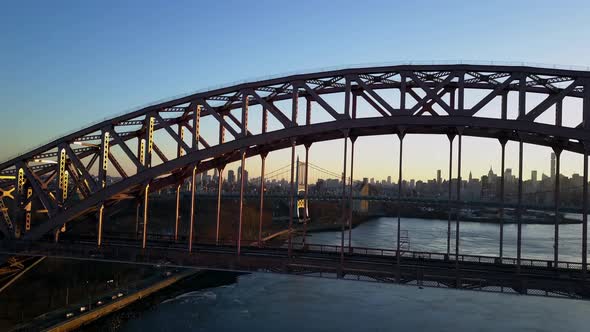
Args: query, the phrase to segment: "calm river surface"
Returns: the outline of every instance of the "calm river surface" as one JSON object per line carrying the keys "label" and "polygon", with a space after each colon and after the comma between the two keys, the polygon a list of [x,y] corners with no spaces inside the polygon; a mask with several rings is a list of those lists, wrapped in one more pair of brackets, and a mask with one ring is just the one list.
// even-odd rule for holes
{"label": "calm river surface", "polygon": [[[446,253],[447,247],[447,234],[448,220],[440,220],[409,218],[401,218],[401,231],[407,230],[410,242],[410,250]],[[460,253],[467,254],[499,256],[499,225],[491,223],[460,222]],[[387,248],[392,249],[396,247],[397,218],[382,217],[365,222],[352,230],[352,247]],[[540,259],[553,260],[554,225],[531,224],[522,226],[522,257]],[[582,224],[577,224],[559,225],[559,261],[581,262],[582,235]],[[517,224],[504,224],[504,257],[516,257]],[[308,243],[341,245],[341,232],[312,233],[308,238]],[[455,252],[455,222],[451,221],[451,253]],[[347,232],[345,238],[345,245],[349,244]]]}
{"label": "calm river surface", "polygon": [[[154,308],[123,324],[121,331],[379,331],[580,331],[585,330],[590,322],[590,302],[586,301],[435,288],[420,288],[413,286],[295,276],[264,274],[241,275],[235,284],[186,293],[161,303]],[[403,218],[401,230],[408,230],[412,250],[445,252],[447,221]],[[461,252],[496,256],[498,250],[498,224],[461,223]],[[378,218],[358,226],[353,231],[353,246],[393,248],[395,244],[397,219],[393,218]],[[523,229],[524,258],[552,259],[553,225],[525,225]],[[581,225],[561,225],[560,230],[560,260],[580,261]],[[340,231],[311,234],[310,243],[340,244]],[[506,225],[505,256],[515,256],[516,225]]]}

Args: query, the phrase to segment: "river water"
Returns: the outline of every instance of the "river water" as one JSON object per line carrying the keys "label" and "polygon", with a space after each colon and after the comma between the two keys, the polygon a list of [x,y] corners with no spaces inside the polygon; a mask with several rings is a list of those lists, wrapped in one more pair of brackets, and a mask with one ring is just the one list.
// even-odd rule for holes
{"label": "river water", "polygon": [[[424,251],[442,253],[447,253],[447,240],[448,220],[401,218],[401,231],[407,231],[411,251]],[[462,254],[499,256],[500,224],[471,222],[461,222],[459,247]],[[396,249],[397,218],[382,217],[374,219],[361,224],[352,230],[352,247],[360,247]],[[554,225],[530,224],[523,224],[522,229],[522,258],[553,260]],[[559,261],[581,262],[582,250],[582,224],[565,224],[559,226]],[[504,224],[504,257],[516,257],[517,229],[517,224]],[[311,233],[307,239],[307,243],[341,245],[341,232]],[[455,222],[451,220],[451,252],[455,253]],[[345,245],[348,245],[348,233],[345,233]],[[300,238],[294,240],[301,242]]]}
{"label": "river water", "polygon": [[[257,273],[240,276],[235,284],[186,293],[158,304],[154,308],[123,324],[121,331],[366,331],[561,331],[585,331],[590,321],[590,302],[577,300],[434,288],[421,288],[414,286]],[[411,250],[446,252],[447,221],[402,218],[402,229],[409,232]],[[461,253],[496,255],[498,251],[498,224],[461,223]],[[395,245],[397,218],[378,218],[359,225],[353,231],[352,246],[393,248]],[[553,225],[524,225],[523,230],[524,258],[552,259]],[[581,242],[581,225],[561,225],[560,230],[560,260],[579,261]],[[308,242],[313,243],[340,244],[340,231],[311,234]],[[505,250],[507,257],[515,253],[516,226],[507,224]]]}

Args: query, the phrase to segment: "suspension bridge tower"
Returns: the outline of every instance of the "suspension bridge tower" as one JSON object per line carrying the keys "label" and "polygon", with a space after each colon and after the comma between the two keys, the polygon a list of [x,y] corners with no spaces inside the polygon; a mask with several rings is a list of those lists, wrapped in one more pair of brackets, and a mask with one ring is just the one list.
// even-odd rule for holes
{"label": "suspension bridge tower", "polygon": [[306,192],[306,187],[305,183],[306,175],[306,162],[299,162],[299,157],[297,157],[296,170],[295,175],[296,173],[296,190],[297,196],[296,215],[299,221],[299,222],[303,223],[306,219],[309,221],[308,206],[308,202]]}

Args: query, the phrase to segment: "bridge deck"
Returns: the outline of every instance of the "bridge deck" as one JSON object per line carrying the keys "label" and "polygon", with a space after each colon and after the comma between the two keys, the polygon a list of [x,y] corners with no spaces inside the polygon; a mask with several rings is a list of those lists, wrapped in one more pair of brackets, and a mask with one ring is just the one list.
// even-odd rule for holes
{"label": "bridge deck", "polygon": [[0,252],[7,254],[56,257],[178,266],[237,271],[255,271],[311,275],[440,286],[446,287],[517,292],[523,294],[551,295],[578,298],[590,298],[590,284],[583,274],[579,263],[562,262],[555,268],[550,261],[522,259],[519,269],[516,259],[466,255],[459,256],[424,252],[401,252],[398,260],[395,250],[385,249],[345,247],[341,256],[340,246],[295,244],[290,258],[286,247],[243,247],[239,257],[236,253],[236,247],[231,245],[198,244],[193,246],[193,253],[188,253],[186,244],[160,241],[151,241],[146,249],[141,249],[141,244],[130,240],[110,239],[99,250],[94,242],[80,241],[65,243],[33,242],[6,242]]}

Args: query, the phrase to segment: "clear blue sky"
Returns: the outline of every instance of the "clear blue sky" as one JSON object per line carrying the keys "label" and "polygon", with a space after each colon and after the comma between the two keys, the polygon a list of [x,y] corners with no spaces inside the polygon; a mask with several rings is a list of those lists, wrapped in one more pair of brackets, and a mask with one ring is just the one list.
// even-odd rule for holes
{"label": "clear blue sky", "polygon": [[[590,65],[590,3],[586,1],[263,1],[2,1],[0,5],[0,160],[61,134],[116,113],[156,100],[226,82],[301,69],[313,69],[327,66],[407,60],[495,60]],[[481,173],[490,166],[488,162],[473,165],[474,173]],[[373,171],[369,166],[361,176],[370,176]],[[545,163],[546,153],[538,161]]]}

